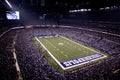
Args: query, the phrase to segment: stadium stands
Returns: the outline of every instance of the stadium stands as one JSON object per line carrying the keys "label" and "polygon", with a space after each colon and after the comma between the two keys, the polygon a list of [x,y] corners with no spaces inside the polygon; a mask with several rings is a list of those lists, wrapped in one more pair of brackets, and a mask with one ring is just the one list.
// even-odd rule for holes
{"label": "stadium stands", "polygon": [[6,79],[10,80],[14,79],[14,80],[18,78],[18,74],[16,70],[15,63],[16,61],[13,56],[13,48],[14,48],[12,44],[13,44],[13,40],[16,33],[17,32],[11,32],[7,34],[3,37],[5,38],[0,39],[0,46],[1,44],[0,49],[0,58],[1,64],[0,65],[0,69],[1,75],[0,73],[1,79],[2,80],[6,80]]}
{"label": "stadium stands", "polygon": [[[0,80],[120,80],[120,0],[0,0]],[[78,55],[71,53],[77,53],[77,49],[78,51],[81,56],[79,59],[82,58],[84,62],[86,56],[88,61],[88,63],[76,67],[72,67],[72,69],[69,69],[61,71],[58,70],[59,68],[52,59],[54,57],[50,57],[50,61],[47,52],[51,52],[46,49],[46,54],[45,49],[41,52],[43,45],[37,44],[37,41],[35,41],[35,36],[37,40],[37,38],[42,35],[46,36],[55,34],[62,36],[81,44],[81,49],[71,43],[67,42],[69,41],[60,40],[70,45],[70,47],[74,47],[76,48],[72,51],[68,46],[63,43],[58,41],[57,46],[63,47],[65,45],[65,51],[74,58],[74,55],[77,60]],[[97,59],[92,62],[87,57],[91,55],[86,52],[95,53],[82,49],[83,45],[86,48],[88,48],[96,53],[100,53],[105,55],[107,57]],[[59,61],[60,63],[69,61],[65,58],[69,56],[64,54],[60,49],[52,44],[47,44],[51,42],[47,41],[45,42],[55,53],[57,52],[58,57],[62,57],[56,50],[60,51],[65,57],[64,61]],[[52,45],[53,49],[48,45]],[[76,59],[72,59],[72,61]],[[84,54],[82,55],[80,53]]]}
{"label": "stadium stands", "polygon": [[[1,80],[15,80],[18,78],[18,74],[15,67],[15,62],[17,62],[13,59],[12,50],[15,47],[15,49],[18,61],[23,79],[28,80],[97,80],[119,80],[120,72],[120,38],[113,35],[103,33],[92,31],[79,29],[75,28],[59,27],[36,27],[36,29],[34,25],[34,27],[30,29],[22,29],[12,30],[10,31],[0,38],[0,58],[2,62],[1,62],[0,66],[2,75]],[[97,63],[96,63],[89,65],[85,65],[85,67],[79,68],[73,71],[72,71],[61,73],[56,70],[50,65],[42,54],[38,52],[33,44],[33,38],[34,36],[43,35],[49,35],[52,34],[57,34],[65,36],[75,41],[85,45],[88,46],[94,47],[94,48],[102,51],[108,53],[109,57],[109,58],[102,60]],[[15,45],[15,46],[11,46],[13,45],[13,41],[16,35],[17,37]],[[102,29],[100,30],[96,28],[95,30],[102,31]],[[112,31],[108,31],[111,32],[112,34]]]}

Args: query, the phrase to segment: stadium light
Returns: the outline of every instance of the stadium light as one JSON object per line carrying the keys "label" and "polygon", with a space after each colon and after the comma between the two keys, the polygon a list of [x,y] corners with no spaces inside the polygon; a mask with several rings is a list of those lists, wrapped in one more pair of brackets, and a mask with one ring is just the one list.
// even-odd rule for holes
{"label": "stadium light", "polygon": [[91,11],[91,9],[88,9],[88,11]]}
{"label": "stadium light", "polygon": [[83,10],[85,9],[81,9],[81,12],[85,11]]}
{"label": "stadium light", "polygon": [[110,9],[110,7],[105,7],[105,9]]}
{"label": "stadium light", "polygon": [[12,8],[12,5],[8,2],[10,1],[6,0],[4,1],[10,6],[8,7]]}

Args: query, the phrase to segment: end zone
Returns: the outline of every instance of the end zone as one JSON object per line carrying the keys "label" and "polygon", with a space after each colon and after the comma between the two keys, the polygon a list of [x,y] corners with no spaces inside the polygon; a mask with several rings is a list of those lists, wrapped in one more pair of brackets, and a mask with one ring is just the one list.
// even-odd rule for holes
{"label": "end zone", "polygon": [[94,61],[107,57],[106,55],[98,53],[95,53],[95,54],[83,57],[77,58],[72,60],[61,62],[61,65],[64,66],[65,69],[73,68],[74,67],[88,63]]}

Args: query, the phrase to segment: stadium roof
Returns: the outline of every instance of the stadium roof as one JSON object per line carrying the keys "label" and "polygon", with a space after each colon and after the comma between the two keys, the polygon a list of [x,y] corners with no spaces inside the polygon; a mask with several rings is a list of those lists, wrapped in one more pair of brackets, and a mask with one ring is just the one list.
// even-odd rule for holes
{"label": "stadium roof", "polygon": [[[57,11],[60,12],[58,11],[67,12],[70,10],[77,9],[88,8],[92,9],[97,10],[100,8],[105,7],[116,6],[120,6],[120,0],[7,0],[8,1],[10,2],[10,3],[13,7],[13,9],[32,9],[34,11],[41,11],[41,10],[45,12],[50,12]],[[6,0],[1,0],[0,3],[0,10],[1,8],[5,10],[8,9],[10,10],[11,9],[5,1],[6,1]]]}

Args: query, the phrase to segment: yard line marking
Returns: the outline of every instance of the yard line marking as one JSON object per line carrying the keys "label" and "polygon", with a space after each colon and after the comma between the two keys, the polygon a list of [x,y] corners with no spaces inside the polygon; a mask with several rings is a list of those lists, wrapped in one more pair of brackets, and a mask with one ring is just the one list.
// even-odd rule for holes
{"label": "yard line marking", "polygon": [[66,54],[65,57],[68,57]]}
{"label": "yard line marking", "polygon": [[58,47],[55,46],[47,40],[45,38],[45,42],[46,41],[52,46],[56,49]]}

